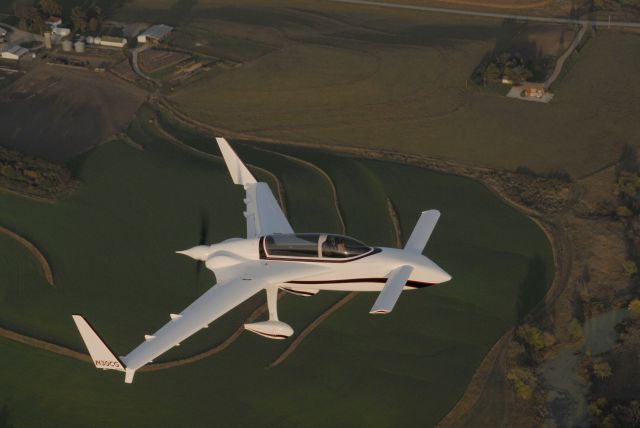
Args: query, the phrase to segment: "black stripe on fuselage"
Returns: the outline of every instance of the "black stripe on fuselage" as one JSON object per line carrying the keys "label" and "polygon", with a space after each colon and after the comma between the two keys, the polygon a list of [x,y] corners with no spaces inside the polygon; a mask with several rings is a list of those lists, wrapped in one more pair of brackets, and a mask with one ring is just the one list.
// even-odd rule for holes
{"label": "black stripe on fuselage", "polygon": [[[387,278],[354,278],[350,279],[328,280],[309,280],[289,281],[286,283],[293,284],[317,285],[326,284],[337,284],[360,283],[386,283]],[[412,288],[421,288],[428,287],[434,285],[434,283],[430,283],[411,280],[408,280],[405,285]]]}
{"label": "black stripe on fuselage", "polygon": [[318,293],[313,293],[284,287],[282,289],[292,294],[298,295],[306,297],[314,296],[314,295]]}

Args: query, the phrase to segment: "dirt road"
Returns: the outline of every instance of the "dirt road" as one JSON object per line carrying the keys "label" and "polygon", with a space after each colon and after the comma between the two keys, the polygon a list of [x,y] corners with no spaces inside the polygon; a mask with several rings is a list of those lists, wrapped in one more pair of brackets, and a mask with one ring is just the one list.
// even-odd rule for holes
{"label": "dirt road", "polygon": [[567,18],[563,18],[536,16],[517,14],[499,13],[447,8],[424,6],[390,3],[374,1],[360,0],[327,0],[332,2],[353,4],[357,5],[381,7],[408,10],[451,14],[476,17],[482,17],[504,19],[511,19],[540,22],[563,24],[578,24],[582,22],[597,26],[602,26],[624,28],[640,28],[640,22],[616,21],[583,20]]}

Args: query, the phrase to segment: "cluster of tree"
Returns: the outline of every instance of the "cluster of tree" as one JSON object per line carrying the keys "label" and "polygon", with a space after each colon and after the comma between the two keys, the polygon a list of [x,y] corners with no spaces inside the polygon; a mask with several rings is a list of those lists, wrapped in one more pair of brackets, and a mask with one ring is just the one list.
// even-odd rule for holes
{"label": "cluster of tree", "polygon": [[525,166],[519,166],[515,169],[517,173],[534,177],[538,177],[561,180],[568,183],[572,181],[570,174],[565,171],[559,170],[552,170],[545,173],[536,172],[530,168]]}
{"label": "cluster of tree", "polygon": [[75,189],[77,183],[73,179],[69,170],[62,166],[40,159],[26,155],[16,151],[0,147],[0,186],[12,191],[32,196],[42,197],[51,199]]}
{"label": "cluster of tree", "polygon": [[626,10],[630,11],[635,12],[640,8],[640,0],[591,0],[590,10],[592,11],[603,10],[614,11]]}
{"label": "cluster of tree", "polygon": [[638,357],[640,353],[640,299],[631,299],[628,308],[630,317],[617,324],[618,340],[613,349],[605,354],[600,354],[595,357],[588,351],[577,368],[577,372],[587,383],[588,412],[591,417],[591,426],[598,427],[635,427],[640,428],[640,384],[635,381],[640,375],[640,361]]}
{"label": "cluster of tree", "polygon": [[15,3],[14,6],[14,13],[19,21],[18,27],[25,31],[30,31],[40,33],[46,30],[45,21],[47,17],[42,9],[35,6],[31,6]]}
{"label": "cluster of tree", "polygon": [[95,34],[101,25],[103,14],[102,8],[96,5],[93,5],[89,7],[76,6],[72,8],[70,17],[74,31],[78,31],[84,33],[88,31]]}
{"label": "cluster of tree", "polygon": [[638,265],[640,262],[640,163],[638,162],[637,149],[633,146],[626,146],[624,149],[616,170],[616,175],[615,192],[618,197],[618,206],[616,209],[616,215],[625,225],[625,238],[627,243],[628,255],[628,260],[624,261],[622,268],[625,274],[638,282]]}
{"label": "cluster of tree", "polygon": [[595,420],[595,426],[608,427],[614,428],[617,427],[640,428],[640,401],[633,400],[625,404],[616,404],[610,403],[605,397],[601,397],[596,400],[589,403],[588,408],[589,415]]}
{"label": "cluster of tree", "polygon": [[507,378],[512,384],[517,397],[523,400],[527,400],[531,399],[537,386],[537,378],[533,370],[529,368],[520,367],[516,367],[509,370],[507,374]]}
{"label": "cluster of tree", "polygon": [[574,318],[570,321],[568,327],[568,331],[570,339],[574,342],[581,342],[584,338],[584,331],[581,324],[578,319]]}
{"label": "cluster of tree", "polygon": [[508,356],[512,367],[507,374],[507,378],[511,383],[517,397],[523,400],[528,400],[532,398],[534,393],[538,386],[538,365],[543,359],[545,354],[555,343],[555,339],[551,334],[543,332],[538,328],[531,324],[526,323],[519,326],[515,332],[515,340],[510,345],[508,351]]}
{"label": "cluster of tree", "polygon": [[45,22],[50,17],[69,18],[73,24],[74,31],[86,32],[89,31],[96,33],[99,28],[103,19],[103,9],[95,1],[78,1],[78,5],[74,6],[69,10],[64,10],[61,4],[58,0],[40,0],[34,5],[26,5],[18,2],[14,3],[14,11],[15,15],[19,20],[19,27],[24,30],[40,33],[47,29]]}
{"label": "cluster of tree", "polygon": [[640,320],[640,299],[634,299],[629,303],[628,308],[628,310],[630,315],[633,320]]}
{"label": "cluster of tree", "polygon": [[505,79],[518,83],[529,81],[540,82],[544,80],[552,69],[555,63],[555,58],[551,56],[543,56],[531,59],[526,59],[519,53],[503,52],[498,54],[494,54],[484,59],[474,71],[472,75],[472,80],[477,84],[485,84],[488,82],[500,82]]}
{"label": "cluster of tree", "polygon": [[588,387],[588,411],[591,418],[591,425],[599,427],[635,427],[640,428],[640,385],[634,380],[640,377],[640,361],[638,357],[640,353],[640,299],[631,299],[628,308],[630,317],[624,320],[615,327],[619,335],[617,343],[613,349],[607,353],[593,357],[588,351],[578,367],[578,373],[586,380]]}

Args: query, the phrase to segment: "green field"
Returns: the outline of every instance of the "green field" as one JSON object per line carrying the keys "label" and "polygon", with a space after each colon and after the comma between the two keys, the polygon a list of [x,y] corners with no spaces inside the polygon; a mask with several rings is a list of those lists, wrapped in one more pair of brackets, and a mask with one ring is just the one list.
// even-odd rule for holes
{"label": "green field", "polygon": [[568,74],[554,89],[556,96],[550,105],[520,102],[474,88],[468,80],[481,59],[497,46],[504,46],[525,27],[494,20],[322,2],[294,2],[283,0],[271,7],[255,1],[241,3],[219,0],[165,2],[165,8],[147,0],[137,0],[118,11],[122,19],[134,17],[146,10],[160,14],[172,7],[181,9],[176,41],[179,46],[245,62],[240,68],[220,69],[174,93],[171,98],[185,113],[210,124],[255,135],[296,141],[385,149],[512,169],[524,165],[539,171],[564,170],[577,177],[614,162],[624,144],[637,142],[640,105],[633,98],[640,90],[638,53],[640,35],[599,31],[580,54]]}
{"label": "green field", "polygon": [[[386,209],[386,198],[393,200],[405,235],[410,232],[421,210],[435,207],[444,213],[425,253],[454,275],[450,284],[405,294],[391,316],[374,318],[367,314],[376,296],[364,294],[337,312],[312,333],[288,360],[274,369],[265,368],[286,348],[288,342],[273,342],[247,333],[222,353],[190,365],[164,371],[138,374],[133,385],[124,385],[121,373],[96,371],[88,364],[0,339],[0,358],[10,370],[0,371],[0,402],[7,405],[10,421],[16,426],[183,426],[188,417],[189,426],[391,426],[401,419],[404,426],[433,426],[460,398],[472,373],[488,349],[523,313],[540,299],[553,273],[549,244],[541,231],[529,220],[500,201],[488,190],[472,180],[392,163],[335,156],[327,153],[250,143],[233,144],[247,162],[275,173],[284,185],[286,204],[292,225],[298,230],[336,230],[338,223],[329,182],[314,169],[292,157],[311,162],[324,170],[335,184],[349,234],[376,245],[391,245],[395,238]],[[82,184],[78,192],[55,204],[44,204],[0,193],[0,223],[26,236],[45,252],[54,270],[56,285],[52,288],[41,277],[33,260],[12,241],[0,238],[0,325],[79,350],[84,350],[69,314],[84,313],[114,349],[124,354],[168,319],[168,313],[181,310],[215,281],[212,274],[174,251],[196,245],[204,236],[209,243],[244,233],[242,190],[233,186],[221,161],[200,155],[161,136],[149,121],[157,120],[167,132],[189,145],[217,153],[211,141],[162,117],[146,106],[126,133],[145,150],[117,140],[103,144],[70,164]],[[161,358],[168,361],[207,349],[227,337],[264,298],[258,295]],[[286,295],[280,302],[280,316],[299,332],[341,295],[325,292],[309,299]],[[526,288],[532,277],[540,279],[530,293]],[[256,176],[269,178],[256,169]]]}

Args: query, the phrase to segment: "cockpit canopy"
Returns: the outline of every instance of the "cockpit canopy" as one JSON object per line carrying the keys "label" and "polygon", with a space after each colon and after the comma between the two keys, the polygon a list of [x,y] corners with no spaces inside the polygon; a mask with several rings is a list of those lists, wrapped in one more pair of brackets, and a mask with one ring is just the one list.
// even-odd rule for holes
{"label": "cockpit canopy", "polygon": [[349,258],[359,256],[372,251],[372,248],[359,241],[349,237],[333,234],[276,234],[266,236],[264,240],[264,249],[267,256],[282,257],[327,258],[333,259],[338,258]]}

